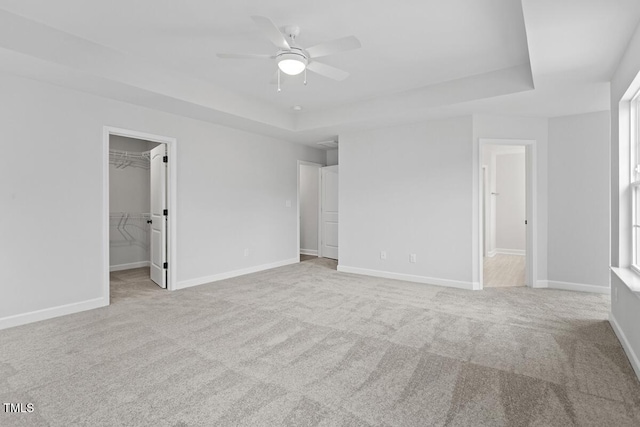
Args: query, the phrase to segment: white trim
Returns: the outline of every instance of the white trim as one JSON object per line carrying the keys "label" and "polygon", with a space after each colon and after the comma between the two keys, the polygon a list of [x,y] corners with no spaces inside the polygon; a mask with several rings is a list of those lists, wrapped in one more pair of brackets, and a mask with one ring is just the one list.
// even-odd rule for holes
{"label": "white trim", "polygon": [[22,325],[66,315],[102,307],[109,305],[109,300],[103,297],[93,299],[64,305],[15,315],[2,318],[0,318],[0,330],[8,328]]}
{"label": "white trim", "polygon": [[640,163],[640,153],[638,149],[638,127],[640,118],[638,114],[638,104],[640,101],[640,88],[628,102],[629,112],[629,162],[629,178],[630,184],[629,195],[631,211],[631,224],[628,224],[631,235],[631,242],[630,263],[632,269],[638,270],[638,259],[637,246],[638,244],[635,227],[638,227],[637,214],[637,187],[640,183],[638,179],[637,167]]}
{"label": "white trim", "polygon": [[[479,288],[483,289],[483,266],[484,262],[483,251],[484,247],[482,200],[483,191],[482,184],[482,153],[485,145],[507,145],[524,146],[527,178],[527,218],[528,224],[525,254],[526,258],[526,285],[532,287],[537,287],[537,217],[537,141],[528,139],[502,139],[478,138],[478,144],[474,144],[473,181],[473,193],[472,226],[474,241],[474,247],[472,260],[473,274],[473,279],[478,278]],[[487,255],[491,256],[494,251],[490,251]]]}
{"label": "white trim", "polygon": [[640,276],[634,269],[630,268],[624,268],[610,267],[611,271],[632,291],[635,295],[640,297]]}
{"label": "white trim", "polygon": [[495,249],[490,251],[489,251],[487,255],[489,257],[493,257],[497,254]]}
{"label": "white trim", "polygon": [[176,289],[182,289],[186,288],[223,280],[249,274],[271,269],[288,265],[299,263],[299,256],[297,257],[272,263],[260,265],[218,274],[182,281],[177,283]]}
{"label": "white trim", "polygon": [[177,138],[156,135],[143,132],[108,126],[103,126],[103,133],[103,242],[103,295],[108,303],[110,297],[109,268],[109,140],[110,135],[114,135],[145,140],[160,143],[166,144],[169,160],[167,168],[167,205],[169,213],[167,218],[168,226],[167,247],[168,245],[167,260],[169,264],[167,286],[167,290],[175,290],[177,281],[177,220],[178,216],[177,203]]}
{"label": "white trim", "polygon": [[[303,254],[319,256],[320,250],[320,226],[321,204],[320,206],[321,199],[320,188],[321,184],[320,179],[320,171],[323,166],[322,164],[307,161],[299,160],[297,162],[297,225],[297,240],[298,254]],[[313,166],[318,168],[318,222],[317,226],[318,236],[317,241],[318,247],[315,254],[306,254],[300,246],[301,245],[300,224],[300,183],[301,165]],[[298,255],[298,262],[300,261]]]}
{"label": "white trim", "polygon": [[534,288],[548,288],[548,281],[546,280],[539,280],[531,287]]}
{"label": "white trim", "polygon": [[609,322],[612,328],[618,339],[622,345],[627,357],[639,380],[640,380],[640,360],[638,356],[634,351],[632,347],[614,316],[611,311],[609,314]]}
{"label": "white trim", "polygon": [[511,255],[526,256],[526,251],[522,249],[512,249],[496,248],[493,252],[496,254],[507,255]]}
{"label": "white trim", "polygon": [[568,282],[545,280],[538,280],[533,288],[545,288],[561,290],[575,291],[593,293],[604,294],[608,294],[611,292],[609,286],[601,286]]}
{"label": "white trim", "polygon": [[[634,247],[632,224],[634,206],[631,202],[632,197],[629,191],[629,183],[636,181],[634,171],[634,153],[637,149],[637,141],[633,140],[636,132],[634,121],[637,117],[632,117],[634,104],[633,100],[640,90],[640,71],[634,78],[621,98],[618,105],[618,123],[611,123],[612,128],[618,126],[618,170],[617,183],[618,207],[617,230],[610,230],[618,235],[618,247],[612,247],[612,262],[615,267],[627,268],[635,262],[632,258]],[[617,248],[617,259],[614,252]]]}
{"label": "white trim", "polygon": [[[481,194],[479,194],[479,200],[481,204],[481,221],[482,235],[485,236],[488,234],[487,219],[490,217],[487,214],[489,210],[490,196],[488,189],[490,186],[488,185],[489,181],[489,170],[487,165],[481,165]],[[482,247],[483,256],[490,256],[491,249],[488,241],[485,237]]]}
{"label": "white trim", "polygon": [[318,251],[316,250],[304,249],[300,249],[299,253],[303,255],[318,256]]}
{"label": "white trim", "polygon": [[147,267],[151,265],[151,261],[142,261],[138,262],[130,263],[125,264],[113,265],[109,268],[110,272],[127,270],[132,269],[144,267]]}
{"label": "white trim", "polygon": [[377,277],[412,282],[433,285],[456,288],[470,290],[474,290],[479,289],[479,283],[468,282],[436,278],[398,273],[360,268],[341,265],[337,265],[337,271],[342,272]]}

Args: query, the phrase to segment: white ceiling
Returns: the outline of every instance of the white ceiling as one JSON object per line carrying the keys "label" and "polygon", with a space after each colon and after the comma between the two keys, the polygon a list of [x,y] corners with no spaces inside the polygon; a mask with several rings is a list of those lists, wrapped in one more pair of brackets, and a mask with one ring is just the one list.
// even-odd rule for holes
{"label": "white ceiling", "polygon": [[[0,69],[134,103],[305,143],[333,137],[342,131],[442,116],[477,112],[547,117],[608,109],[608,81],[640,18],[640,2],[636,0],[405,0],[393,3],[364,0],[309,2],[292,1],[175,0],[99,1],[75,0],[0,0]],[[340,83],[309,73],[307,87],[297,78],[289,78],[279,94],[270,82],[276,68],[274,62],[255,60],[220,60],[216,52],[275,53],[277,49],[257,29],[250,15],[265,15],[281,26],[293,23],[302,27],[298,42],[305,47],[353,34],[362,42],[362,49],[321,59],[352,74]],[[290,110],[292,105],[303,105],[301,113]]]}

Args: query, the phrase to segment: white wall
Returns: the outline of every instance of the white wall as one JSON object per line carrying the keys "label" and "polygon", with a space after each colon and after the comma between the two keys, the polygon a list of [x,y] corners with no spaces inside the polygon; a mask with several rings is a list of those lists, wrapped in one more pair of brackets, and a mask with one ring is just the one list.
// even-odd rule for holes
{"label": "white wall", "polygon": [[[102,132],[105,125],[177,138],[177,252],[178,286],[194,285],[234,272],[294,261],[297,256],[297,221],[296,217],[297,159],[324,163],[324,151],[107,99],[5,74],[0,74],[0,120],[3,154],[0,158],[0,203],[3,207],[0,225],[0,270],[3,274],[0,308],[0,328],[105,304],[106,298],[102,291],[105,267],[102,254],[103,178]],[[41,224],[46,211],[47,225],[35,228],[34,224]],[[248,257],[242,256],[245,248],[250,250]]]}
{"label": "white wall", "polygon": [[307,165],[300,165],[300,244],[301,252],[311,255],[317,255],[318,245],[318,220],[319,198],[319,167]]}
{"label": "white wall", "polygon": [[335,149],[331,149],[326,151],[326,166],[331,166],[340,164],[339,163],[339,149],[337,148]]}
{"label": "white wall", "polygon": [[[136,218],[135,214],[148,213],[150,208],[150,170],[138,167],[119,167],[113,164],[109,164],[109,190],[110,212],[134,214],[131,218],[126,220],[126,224],[114,215],[110,222],[110,266],[114,269],[132,268],[149,262],[150,258],[149,247],[150,243],[149,226],[144,218]],[[146,152],[158,144],[157,143],[119,136],[113,134],[110,138],[110,149],[138,153]]]}
{"label": "white wall", "polygon": [[[516,253],[525,251],[526,241],[526,231],[524,222],[526,218],[526,194],[525,181],[526,177],[525,164],[525,154],[523,153],[499,154],[495,156],[495,192],[499,194],[496,197],[496,249],[499,253],[512,251]],[[524,147],[520,150],[524,152]]]}
{"label": "white wall", "polygon": [[[640,320],[640,291],[636,288],[635,292],[630,289],[631,288],[613,272],[611,274],[611,307],[610,322],[624,349],[639,379],[640,379],[640,329],[637,324]],[[626,274],[624,278],[629,279],[629,274]],[[637,274],[629,271],[626,273]]]}
{"label": "white wall", "polygon": [[[535,140],[537,152],[537,193],[536,198],[537,214],[537,280],[546,284],[547,274],[547,229],[548,220],[547,216],[548,208],[547,194],[548,182],[547,170],[548,124],[548,118],[528,118],[479,114],[473,116],[473,125],[474,157],[478,148],[480,138],[495,139],[516,139]],[[474,228],[473,254],[472,258],[474,275],[474,281],[479,280],[480,269],[478,261],[479,246],[477,240],[478,230]],[[472,215],[475,219],[478,214],[478,189],[474,186]],[[474,177],[478,174],[477,167],[474,162],[473,167]],[[476,222],[472,226],[477,227]]]}
{"label": "white wall", "polygon": [[[612,78],[611,87],[611,265],[619,267],[628,268],[630,259],[630,226],[629,209],[620,209],[620,203],[628,199],[627,187],[629,174],[628,167],[629,162],[627,142],[620,140],[620,123],[619,104],[620,100],[640,71],[640,25],[636,30]],[[624,282],[611,273],[612,292],[611,321],[640,379],[640,337],[638,325],[640,325],[640,294],[636,292],[631,292]],[[620,289],[616,301],[616,288]]]}
{"label": "white wall", "polygon": [[[470,215],[472,200],[472,117],[449,119],[340,135],[340,176],[339,193],[340,215],[339,229],[340,241],[340,270],[471,288],[472,219]],[[416,253],[417,261],[414,265],[408,261],[411,253]],[[387,260],[380,259],[380,251],[387,251]]]}
{"label": "white wall", "polygon": [[609,284],[609,148],[610,117],[608,111],[549,119],[549,180],[548,277],[549,281],[570,283],[608,288]]}

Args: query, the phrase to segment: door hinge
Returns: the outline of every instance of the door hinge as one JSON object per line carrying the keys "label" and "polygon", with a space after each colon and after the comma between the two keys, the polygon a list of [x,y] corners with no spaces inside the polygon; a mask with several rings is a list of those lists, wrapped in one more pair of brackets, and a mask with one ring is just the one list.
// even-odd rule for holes
{"label": "door hinge", "polygon": [[163,156],[163,161],[164,163],[168,163],[168,156],[164,155],[166,156]]}
{"label": "door hinge", "polygon": [[163,211],[163,215],[167,216],[168,214],[168,209],[164,209]]}
{"label": "door hinge", "polygon": [[164,262],[163,267],[165,269],[169,268],[168,267],[168,262]]}
{"label": "door hinge", "polygon": [[527,220],[524,221],[525,225],[529,224],[528,223]]}

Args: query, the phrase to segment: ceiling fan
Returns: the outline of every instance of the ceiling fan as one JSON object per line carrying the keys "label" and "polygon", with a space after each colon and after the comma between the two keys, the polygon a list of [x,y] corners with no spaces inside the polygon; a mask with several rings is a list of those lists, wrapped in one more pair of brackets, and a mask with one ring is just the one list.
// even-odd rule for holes
{"label": "ceiling fan", "polygon": [[218,53],[217,57],[225,59],[259,59],[276,60],[278,67],[277,74],[278,92],[280,92],[280,72],[290,75],[297,75],[304,72],[304,84],[306,84],[306,74],[307,70],[311,71],[328,78],[341,81],[349,76],[348,72],[323,63],[316,60],[318,58],[341,52],[352,50],[362,47],[360,41],[354,36],[345,37],[304,49],[296,43],[296,38],[299,34],[300,27],[292,25],[286,26],[283,34],[273,22],[268,18],[260,16],[251,16],[253,21],[279,50],[274,55],[262,54]]}

